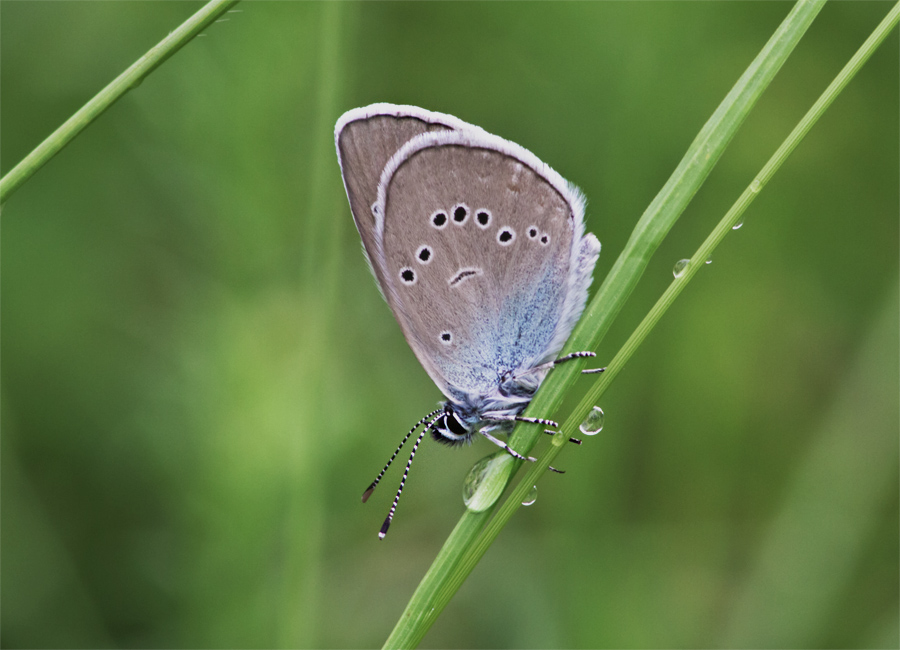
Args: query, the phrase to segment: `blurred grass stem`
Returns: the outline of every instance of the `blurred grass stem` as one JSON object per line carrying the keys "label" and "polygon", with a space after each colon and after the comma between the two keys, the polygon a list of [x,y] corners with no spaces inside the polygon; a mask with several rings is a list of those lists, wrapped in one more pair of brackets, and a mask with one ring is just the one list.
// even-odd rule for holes
{"label": "blurred grass stem", "polygon": [[305,400],[299,402],[295,435],[290,436],[290,463],[292,467],[304,466],[305,490],[292,490],[287,502],[285,547],[304,549],[286,556],[279,607],[277,647],[301,647],[313,645],[311,640],[317,638],[316,625],[322,585],[323,511],[326,498],[322,492],[325,481],[320,476],[322,464],[320,457],[310,462],[310,455],[322,452],[320,447],[306,445],[300,432],[310,432],[328,418],[326,382],[320,378],[327,377],[330,358],[329,351],[334,349],[333,333],[337,322],[339,300],[338,279],[342,260],[340,243],[342,221],[316,219],[311,216],[334,213],[344,198],[333,177],[333,150],[332,127],[343,90],[344,71],[340,65],[343,40],[342,35],[345,5],[338,2],[319,3],[315,125],[306,213],[298,216],[306,223],[300,288],[305,304],[314,305],[315,317],[311,318],[302,338],[302,356],[306,372],[319,379],[309,385]]}
{"label": "blurred grass stem", "polygon": [[24,183],[89,125],[126,93],[140,84],[144,78],[238,2],[240,0],[211,0],[198,11],[128,68],[96,95],[22,160],[0,180],[0,206]]}
{"label": "blurred grass stem", "polygon": [[[492,511],[464,514],[420,584],[384,646],[388,648],[416,646],[539,479],[614,378],[690,280],[741,217],[744,211],[804,136],[898,22],[900,3],[896,4],[774,154],[691,259],[685,273],[677,277],[621,349],[607,369],[561,427],[563,435],[557,435],[536,462],[529,465],[525,475],[481,531],[481,523],[489,518]],[[650,257],[709,173],[745,117],[820,10],[823,2],[800,0],[701,131],[672,176],[642,216],[626,246],[582,318],[563,352],[595,348],[645,269]],[[584,362],[574,362],[555,369],[532,402],[528,412],[548,414],[558,407],[566,389],[575,381]],[[529,429],[520,425],[510,439],[517,451],[529,450],[540,434],[533,425],[527,435],[516,435]]]}

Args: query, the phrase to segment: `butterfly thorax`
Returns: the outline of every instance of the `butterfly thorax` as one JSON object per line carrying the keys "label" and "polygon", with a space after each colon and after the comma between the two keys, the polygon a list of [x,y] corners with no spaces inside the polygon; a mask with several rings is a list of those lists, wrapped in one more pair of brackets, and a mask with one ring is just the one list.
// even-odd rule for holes
{"label": "butterfly thorax", "polygon": [[439,442],[453,446],[470,443],[480,431],[508,433],[512,428],[514,416],[520,415],[532,398],[537,386],[530,382],[520,382],[512,378],[512,374],[506,373],[500,380],[496,389],[487,394],[456,393],[452,399],[443,403],[443,412],[431,429],[432,437]]}

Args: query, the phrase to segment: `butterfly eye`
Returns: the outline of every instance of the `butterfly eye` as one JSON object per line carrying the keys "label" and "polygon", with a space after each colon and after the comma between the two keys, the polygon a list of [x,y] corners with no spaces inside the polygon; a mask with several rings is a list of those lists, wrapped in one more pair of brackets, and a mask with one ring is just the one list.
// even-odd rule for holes
{"label": "butterfly eye", "polygon": [[480,228],[484,229],[488,227],[491,221],[491,212],[485,209],[480,209],[476,212],[476,216],[475,218],[476,222]]}
{"label": "butterfly eye", "polygon": [[463,225],[467,219],[469,214],[469,208],[464,204],[458,204],[452,211],[454,223],[457,225]]}
{"label": "butterfly eye", "polygon": [[421,245],[416,252],[416,257],[418,261],[422,264],[426,264],[430,263],[433,258],[433,250],[427,245]]}
{"label": "butterfly eye", "polygon": [[455,412],[451,411],[445,416],[445,423],[448,431],[458,437],[462,437],[467,435],[468,431],[461,419]]}
{"label": "butterfly eye", "polygon": [[500,245],[507,246],[513,243],[515,239],[515,232],[512,228],[504,227],[498,231],[497,240]]}
{"label": "butterfly eye", "polygon": [[431,225],[437,229],[441,229],[447,225],[448,219],[446,212],[442,210],[437,210],[431,215],[430,219]]}
{"label": "butterfly eye", "polygon": [[411,286],[416,283],[417,277],[415,273],[412,268],[405,267],[400,271],[399,276],[404,285]]}

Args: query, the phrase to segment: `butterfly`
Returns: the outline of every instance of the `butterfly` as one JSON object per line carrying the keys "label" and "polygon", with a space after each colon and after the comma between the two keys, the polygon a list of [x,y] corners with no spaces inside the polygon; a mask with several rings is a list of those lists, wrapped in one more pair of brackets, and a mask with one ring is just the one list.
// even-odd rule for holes
{"label": "butterfly", "polygon": [[508,432],[516,419],[553,426],[554,421],[520,416],[548,372],[558,361],[594,354],[587,351],[556,359],[584,308],[601,244],[594,235],[584,232],[585,200],[582,193],[528,150],[452,116],[415,107],[380,103],[347,111],[335,125],[335,143],[345,188],[369,267],[414,354],[447,400],[413,426],[362,498],[365,503],[403,446],[419,427],[423,427],[413,447],[398,492],[378,536],[383,539],[392,520],[416,452],[426,432],[442,444],[461,445],[481,435],[519,459],[524,458],[493,434]]}

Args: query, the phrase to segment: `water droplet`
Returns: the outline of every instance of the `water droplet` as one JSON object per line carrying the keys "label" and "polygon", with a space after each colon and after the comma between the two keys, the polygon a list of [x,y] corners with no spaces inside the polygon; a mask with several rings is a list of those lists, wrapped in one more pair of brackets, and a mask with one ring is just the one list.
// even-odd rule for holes
{"label": "water droplet", "polygon": [[712,255],[711,255],[706,259],[705,264],[707,264],[707,265],[712,263]]}
{"label": "water droplet", "polygon": [[464,480],[463,487],[463,499],[467,506],[468,504],[483,482],[489,466],[492,460],[492,456],[487,456],[477,461],[468,472]]}
{"label": "water droplet", "polygon": [[743,225],[743,219],[740,219],[732,228],[732,230],[736,230],[740,229]]}
{"label": "water droplet", "polygon": [[476,462],[465,477],[463,485],[463,497],[464,503],[469,510],[476,512],[482,512],[495,503],[502,493],[515,466],[513,457],[507,453],[502,451],[493,455],[485,457]]}
{"label": "water droplet", "polygon": [[677,278],[681,277],[687,269],[689,265],[690,261],[689,259],[680,259],[675,265],[673,271],[674,277]]}
{"label": "water droplet", "polygon": [[761,187],[761,182],[757,179],[751,182],[750,189],[753,193],[757,193],[760,191]]}
{"label": "water droplet", "polygon": [[522,502],[522,506],[529,506],[535,503],[537,496],[537,487],[535,484],[528,493],[524,500]]}
{"label": "water droplet", "polygon": [[590,436],[598,434],[603,429],[604,413],[599,406],[594,406],[591,411],[579,427],[579,430],[584,434]]}

